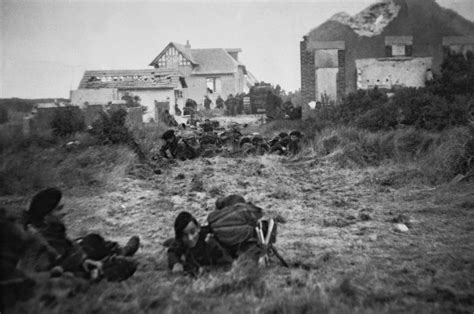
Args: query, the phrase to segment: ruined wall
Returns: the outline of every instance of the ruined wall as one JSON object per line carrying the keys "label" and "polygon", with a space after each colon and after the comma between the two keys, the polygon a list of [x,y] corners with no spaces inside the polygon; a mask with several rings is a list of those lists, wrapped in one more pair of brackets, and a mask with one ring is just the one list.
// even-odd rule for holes
{"label": "ruined wall", "polygon": [[155,120],[155,100],[159,102],[163,102],[168,101],[172,104],[170,107],[170,113],[174,115],[174,105],[175,101],[174,96],[174,89],[154,89],[152,90],[132,90],[120,91],[119,94],[120,98],[127,92],[139,97],[141,99],[140,103],[142,106],[146,106],[147,110],[143,115],[143,121],[148,123],[151,119]]}
{"label": "ruined wall", "polygon": [[432,58],[409,58],[405,59],[362,59],[356,60],[357,74],[357,89],[368,89],[376,87],[387,88],[389,89],[395,86],[412,87],[424,87],[427,76],[427,70],[432,68]]}
{"label": "ruined wall", "polygon": [[102,88],[100,89],[83,89],[73,90],[70,92],[70,96],[71,104],[79,106],[82,108],[84,107],[86,102],[91,105],[100,104],[106,104],[114,101],[121,100],[117,89],[111,88]]}
{"label": "ruined wall", "polygon": [[[321,42],[341,41],[345,43],[345,50],[339,50],[338,94],[346,95],[357,90],[357,72],[356,59],[387,58],[386,38],[400,37],[405,38],[411,38],[412,44],[406,46],[407,57],[418,58],[432,57],[432,72],[438,72],[443,59],[443,38],[453,36],[463,36],[474,35],[474,24],[464,19],[452,11],[444,10],[433,0],[394,0],[396,4],[400,7],[395,16],[395,10],[381,14],[370,10],[352,20],[347,17],[327,21],[309,32],[300,44],[300,56],[302,81],[301,85],[303,98],[306,103],[315,99],[314,90],[314,67],[309,58]],[[362,28],[355,28],[352,22],[357,22],[360,17],[365,24]],[[378,20],[388,19],[390,23],[374,24]],[[341,23],[343,19],[348,19],[349,23]],[[381,29],[375,26],[384,24]],[[400,48],[395,44],[395,49]],[[379,5],[378,10],[383,7]],[[363,36],[360,34],[363,29]]]}
{"label": "ruined wall", "polygon": [[207,92],[206,77],[219,77],[221,81],[221,92],[216,92],[212,94],[208,95],[213,102],[213,106],[215,106],[215,99],[220,95],[225,101],[229,94],[235,95],[238,91],[239,80],[237,75],[229,74],[225,75],[211,75],[207,76],[203,75],[196,76],[192,76],[186,79],[187,85],[188,87],[183,93],[185,99],[190,98],[194,100],[199,104],[203,103],[203,99]]}

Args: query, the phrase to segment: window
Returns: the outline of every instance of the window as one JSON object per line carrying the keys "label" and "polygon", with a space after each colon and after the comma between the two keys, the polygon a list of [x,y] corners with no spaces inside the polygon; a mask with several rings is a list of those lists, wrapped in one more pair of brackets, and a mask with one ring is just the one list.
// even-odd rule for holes
{"label": "window", "polygon": [[175,98],[176,99],[178,99],[183,98],[183,94],[181,90],[174,90]]}
{"label": "window", "polygon": [[386,57],[393,57],[412,56],[412,50],[413,36],[385,36],[385,45]]}
{"label": "window", "polygon": [[392,55],[395,56],[405,56],[406,54],[405,49],[405,45],[401,45],[399,44],[397,45],[392,45]]}
{"label": "window", "polygon": [[207,90],[209,93],[220,93],[221,91],[221,82],[220,78],[216,77],[212,77],[210,78],[206,78],[206,82]]}

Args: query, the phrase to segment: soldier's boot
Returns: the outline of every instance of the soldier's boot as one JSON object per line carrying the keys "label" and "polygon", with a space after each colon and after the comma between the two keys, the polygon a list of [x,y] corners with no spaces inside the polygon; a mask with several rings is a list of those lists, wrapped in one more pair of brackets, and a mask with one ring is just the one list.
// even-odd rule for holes
{"label": "soldier's boot", "polygon": [[124,247],[120,249],[120,255],[129,257],[134,255],[138,250],[140,245],[140,238],[137,236],[132,236],[128,241]]}
{"label": "soldier's boot", "polygon": [[133,259],[121,256],[113,256],[105,260],[102,267],[103,275],[108,281],[116,282],[125,280],[132,276],[135,272],[139,264]]}

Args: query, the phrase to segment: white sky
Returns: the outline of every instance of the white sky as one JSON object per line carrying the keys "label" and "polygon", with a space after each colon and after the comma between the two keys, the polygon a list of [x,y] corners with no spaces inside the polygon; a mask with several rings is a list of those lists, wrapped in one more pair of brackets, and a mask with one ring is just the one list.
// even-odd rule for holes
{"label": "white sky", "polygon": [[[158,1],[106,1],[50,0],[36,1],[0,0],[0,98],[13,97],[29,98],[52,97],[69,97],[69,90],[76,89],[85,70],[106,69],[144,69],[170,41],[184,43],[189,40],[193,48],[243,48],[239,58],[259,80],[281,85],[287,91],[300,89],[300,74],[299,43],[304,35],[336,13],[343,11],[353,15],[376,1],[372,0],[310,0],[297,2],[289,0],[276,2],[270,1],[178,1],[168,2]],[[436,0],[443,6],[454,9],[466,18],[474,21],[474,0]]]}

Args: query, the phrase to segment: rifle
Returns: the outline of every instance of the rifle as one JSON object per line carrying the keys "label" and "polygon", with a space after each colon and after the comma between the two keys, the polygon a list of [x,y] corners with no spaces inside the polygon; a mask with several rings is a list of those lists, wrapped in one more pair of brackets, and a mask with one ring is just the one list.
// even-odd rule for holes
{"label": "rifle", "polygon": [[[284,267],[289,268],[288,264],[283,257],[279,254],[277,250],[273,245],[276,240],[276,225],[273,219],[269,219],[267,220],[259,220],[255,229],[257,234],[258,243],[263,246],[267,254],[263,257],[265,264],[268,264],[269,257],[268,256],[268,252],[273,253],[279,260]],[[265,232],[265,237],[264,235]]]}

